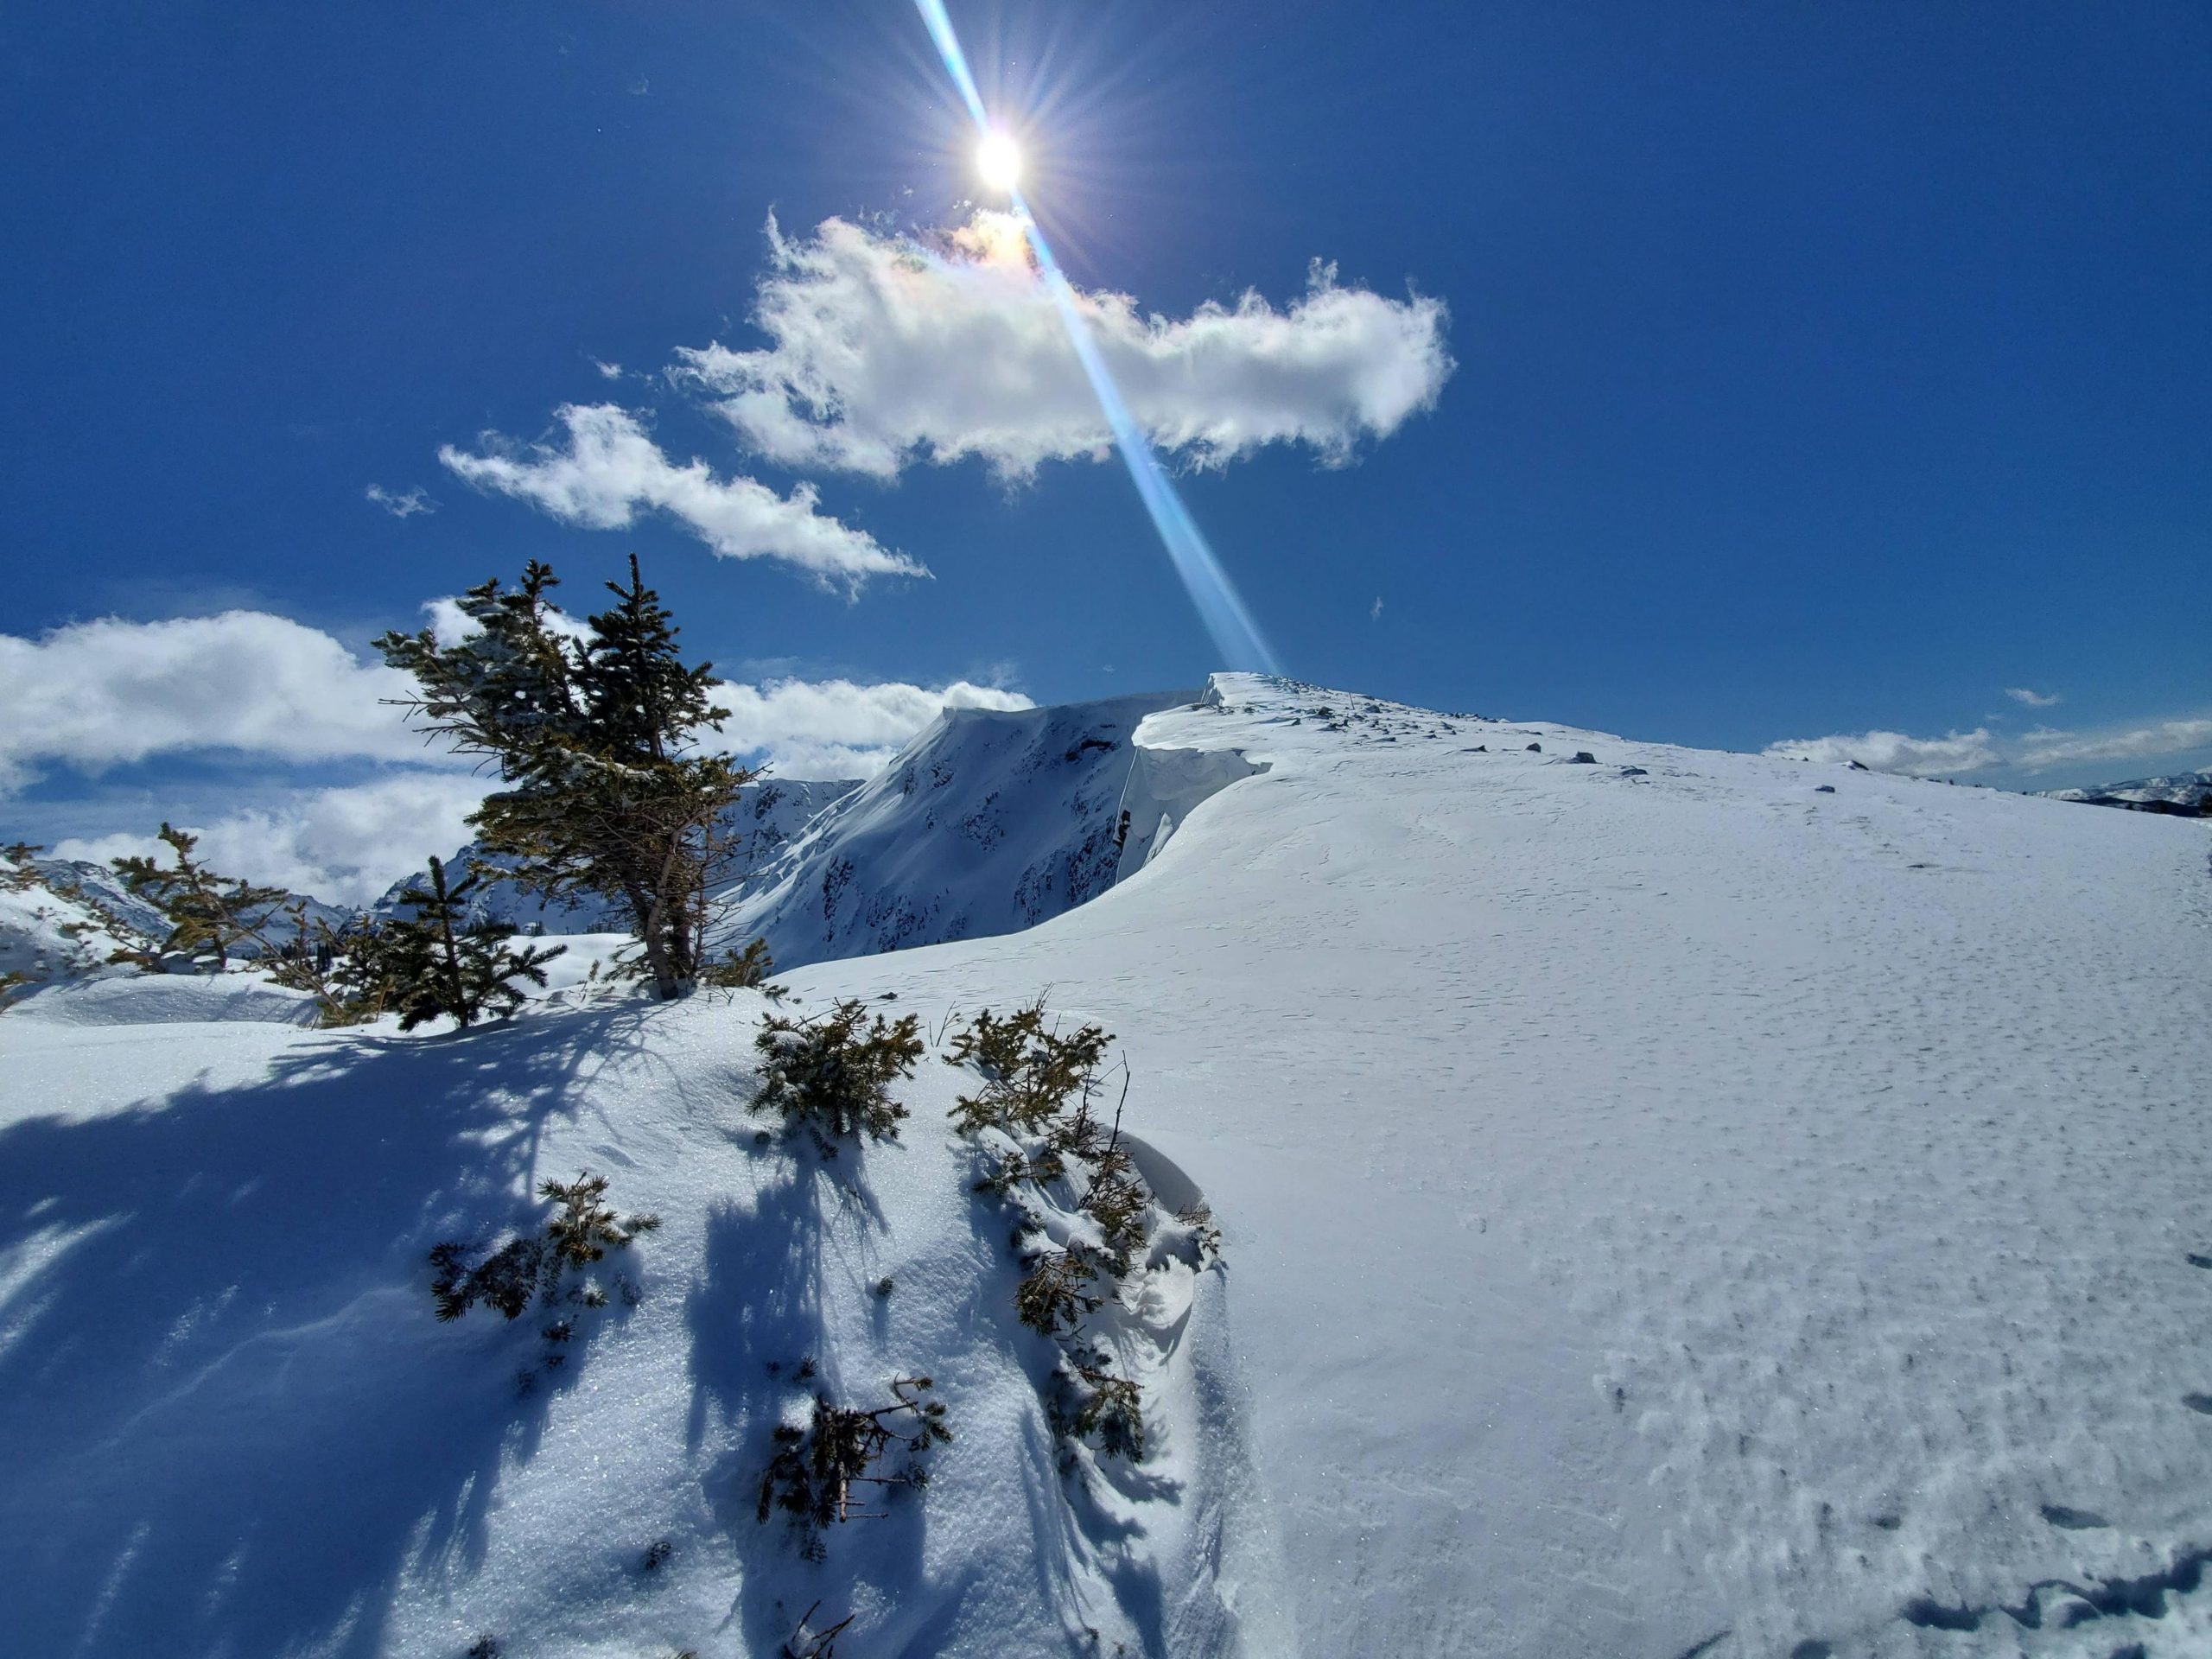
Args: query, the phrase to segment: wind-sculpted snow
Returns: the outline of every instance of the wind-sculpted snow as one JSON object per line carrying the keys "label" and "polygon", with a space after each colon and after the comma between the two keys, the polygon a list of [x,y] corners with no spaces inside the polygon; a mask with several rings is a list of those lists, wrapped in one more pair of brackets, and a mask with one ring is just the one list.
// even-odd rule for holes
{"label": "wind-sculpted snow", "polygon": [[[662,1007],[575,971],[516,1023],[460,1037],[305,1032],[270,1022],[65,1025],[45,995],[0,1019],[0,1645],[36,1655],[463,1654],[488,1635],[508,1654],[774,1656],[813,1603],[845,1655],[1489,1656],[2181,1659],[2212,1649],[2212,1164],[2202,1082],[2212,1071],[2212,830],[2205,823],[1408,707],[1244,676],[1070,727],[1136,746],[1111,792],[1132,819],[1101,889],[1038,925],[789,972],[802,1016],[855,994],[924,1029],[1031,1000],[1116,1033],[1139,1168],[1169,1204],[1201,1193],[1224,1235],[1221,1268],[1147,1281],[1127,1315],[1155,1446],[1116,1480],[1086,1488],[1061,1472],[1037,1393],[1050,1345],[1014,1323],[1006,1224],[943,1116],[963,1074],[925,1058],[900,1141],[823,1159],[748,1119],[760,995],[712,993]],[[433,1320],[423,1253],[440,1238],[494,1239],[537,1180],[587,1168],[665,1224],[625,1254],[641,1294],[582,1321],[556,1370],[538,1319]],[[918,1369],[931,1375],[956,1437],[887,1519],[833,1527],[818,1564],[753,1516],[772,1423],[816,1385],[860,1403]],[[966,873],[912,828],[928,771],[878,779],[789,850],[791,912],[862,950],[873,891],[912,901]],[[1016,875],[1041,857],[981,807],[1104,792],[1103,752],[1044,747],[1036,724],[942,729],[917,748],[957,764],[937,828]],[[825,919],[824,874],[851,861]]]}

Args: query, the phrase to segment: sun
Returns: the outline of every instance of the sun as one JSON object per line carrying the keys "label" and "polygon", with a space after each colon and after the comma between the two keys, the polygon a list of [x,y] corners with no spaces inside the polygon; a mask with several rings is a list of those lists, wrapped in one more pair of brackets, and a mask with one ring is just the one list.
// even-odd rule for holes
{"label": "sun", "polygon": [[984,186],[996,193],[1012,195],[1020,181],[1021,157],[1018,148],[1008,134],[995,129],[985,133],[976,148],[976,162],[977,172]]}

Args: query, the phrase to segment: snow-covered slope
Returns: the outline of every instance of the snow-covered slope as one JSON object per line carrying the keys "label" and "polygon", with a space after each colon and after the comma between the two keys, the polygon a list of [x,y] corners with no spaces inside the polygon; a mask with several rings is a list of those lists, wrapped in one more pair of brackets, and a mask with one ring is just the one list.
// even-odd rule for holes
{"label": "snow-covered slope", "polygon": [[[1422,710],[1226,676],[1205,702],[1150,714],[1122,794],[1179,824],[1106,892],[1037,927],[790,974],[803,1013],[849,992],[943,1024],[1033,996],[1116,1032],[1132,1075],[1126,1116],[1160,1192],[1203,1192],[1226,1234],[1223,1268],[1154,1283],[1128,1314],[1158,1430],[1151,1458],[1086,1497],[1058,1471],[1034,1389],[1041,1342],[1013,1323],[1004,1228],[942,1116],[963,1074],[926,1059],[901,1141],[823,1163],[747,1122],[760,998],[746,992],[658,1007],[578,985],[512,1027],[456,1039],[299,1032],[275,1023],[61,1024],[53,992],[0,1019],[1,1630],[31,1654],[461,1654],[487,1634],[509,1655],[772,1655],[817,1599],[816,1625],[854,1613],[838,1654],[1712,1656],[2193,1656],[2212,1649],[2212,1159],[2202,1080],[2212,1072],[2212,835],[2202,823]],[[551,1371],[534,1321],[431,1320],[422,1252],[509,1221],[528,1183],[589,1166],[666,1222],[621,1264],[642,1294],[585,1325]],[[802,1357],[842,1399],[874,1399],[895,1371],[929,1369],[955,1428],[925,1495],[834,1531],[817,1564],[754,1522],[752,1496]]]}
{"label": "snow-covered slope", "polygon": [[2092,788],[2073,788],[2046,792],[2051,799],[2154,810],[2204,811],[2207,801],[2212,801],[2212,769],[2133,780]]}

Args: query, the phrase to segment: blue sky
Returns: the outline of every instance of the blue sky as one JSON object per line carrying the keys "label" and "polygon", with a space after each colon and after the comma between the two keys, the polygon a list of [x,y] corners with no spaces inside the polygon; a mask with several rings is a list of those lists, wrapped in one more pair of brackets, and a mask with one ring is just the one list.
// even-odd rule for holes
{"label": "blue sky", "polygon": [[[1169,4],[951,4],[987,98],[1027,139],[1032,200],[1078,290],[1133,298],[1122,341],[1182,496],[1292,674],[1391,696],[1742,749],[1788,741],[1977,780],[2044,788],[2212,760],[2212,13],[2201,5]],[[53,636],[70,625],[266,612],[353,651],[436,597],[543,556],[582,593],[638,550],[698,651],[764,694],[755,739],[812,755],[877,753],[947,685],[1058,701],[1198,682],[1218,660],[1122,467],[1091,453],[1041,334],[993,324],[992,299],[1027,277],[948,238],[971,222],[973,134],[910,3],[123,7],[90,2],[0,20],[0,329],[10,565],[0,682],[55,697],[141,636]],[[352,830],[435,820],[389,743],[300,738],[328,709],[181,715],[190,692],[0,754],[0,826],[47,839],[143,833],[150,817],[296,816],[309,791],[386,787]],[[899,357],[843,279],[890,281],[918,247],[940,265]],[[570,405],[632,447],[579,485]],[[239,650],[211,633],[175,669],[214,685]],[[353,686],[310,643],[284,636],[286,671]],[[795,407],[791,388],[827,372],[836,416]],[[929,577],[853,575],[851,557],[925,565]],[[825,371],[841,339],[861,346],[868,372]],[[1334,264],[1333,299],[1308,291],[1313,261]]]}

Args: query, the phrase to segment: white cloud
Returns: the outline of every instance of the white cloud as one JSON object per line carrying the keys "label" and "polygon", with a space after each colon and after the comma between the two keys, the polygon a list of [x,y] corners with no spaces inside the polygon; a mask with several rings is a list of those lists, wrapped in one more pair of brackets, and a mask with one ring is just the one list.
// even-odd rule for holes
{"label": "white cloud", "polygon": [[413,681],[379,663],[365,664],[329,635],[267,612],[231,611],[214,616],[138,624],[111,618],[63,626],[35,639],[0,634],[0,791],[22,783],[35,763],[58,761],[87,772],[183,750],[233,748],[299,762],[353,757],[413,761],[438,759],[407,728],[402,711],[379,701],[408,695]]}
{"label": "white cloud", "polygon": [[1855,760],[1872,770],[1929,776],[1976,771],[2004,763],[1989,730],[1979,728],[1968,733],[1954,732],[1942,738],[1920,739],[1896,732],[1875,731],[1812,739],[1789,740],[1770,745],[1765,753],[1779,758],[1841,764]]}
{"label": "white cloud", "polygon": [[2021,740],[2018,763],[2031,771],[2045,771],[2061,766],[2098,760],[2134,760],[2174,754],[2212,745],[2212,718],[2196,717],[2167,720],[2086,733],[2037,728]]}
{"label": "white cloud", "polygon": [[516,445],[489,433],[482,440],[490,454],[469,454],[448,444],[439,450],[442,464],[474,486],[524,499],[565,523],[606,529],[627,527],[641,508],[663,511],[678,520],[722,557],[779,559],[809,571],[820,580],[855,589],[871,575],[927,575],[924,566],[878,543],[871,536],[817,512],[818,493],[804,482],[784,497],[750,478],[717,479],[702,461],[675,464],[649,437],[633,415],[613,405],[564,405],[556,414],[566,431],[565,444]]}
{"label": "white cloud", "polygon": [[1384,600],[1379,595],[1373,600],[1370,611],[1370,620],[1378,621],[1384,608]]}
{"label": "white cloud", "polygon": [[2032,708],[2045,708],[2056,705],[2063,700],[2061,693],[2043,694],[2028,688],[2005,688],[2005,695],[2019,703]]}
{"label": "white cloud", "polygon": [[2212,716],[2185,716],[2084,731],[2038,728],[2016,738],[1999,738],[1985,727],[1939,738],[1918,738],[1887,730],[1786,741],[1770,745],[1765,753],[1774,757],[1839,763],[1856,760],[1874,770],[1921,776],[1936,776],[2001,768],[2031,774],[2094,762],[2142,760],[2178,755],[2212,746]]}
{"label": "white cloud", "polygon": [[[382,894],[392,882],[424,867],[429,855],[448,856],[472,836],[465,821],[493,785],[488,779],[464,774],[408,772],[362,785],[288,793],[272,804],[248,807],[205,823],[181,825],[201,838],[197,852],[213,868],[341,904],[364,905]],[[162,854],[152,836],[119,834],[62,841],[54,849],[58,856],[102,861],[127,854]]]}
{"label": "white cloud", "polygon": [[[340,902],[359,902],[469,839],[463,820],[493,785],[409,729],[402,710],[384,701],[411,692],[413,680],[379,664],[365,664],[330,635],[268,613],[234,611],[213,617],[139,624],[112,619],[62,627],[35,640],[0,634],[0,793],[27,782],[43,762],[92,772],[174,753],[223,748],[291,763],[357,760],[407,763],[367,783],[328,788],[265,790],[193,825],[215,867]],[[963,679],[944,686],[787,678],[717,684],[715,701],[732,712],[709,742],[793,779],[869,776],[946,708],[1023,709],[1033,705],[1022,694]],[[151,837],[135,833],[66,840],[56,849],[71,857],[99,858],[151,849]],[[425,605],[434,634],[449,645],[472,630],[455,602],[445,598]]]}
{"label": "white cloud", "polygon": [[[1045,461],[1105,457],[1111,435],[1046,282],[1033,267],[1015,219],[980,209],[969,225],[935,246],[830,218],[810,238],[785,238],[770,219],[772,271],[760,284],[753,321],[774,342],[767,350],[684,349],[672,374],[706,390],[749,444],[776,462],[891,476],[917,460],[944,463],[977,454],[1005,477],[1026,477]],[[1231,307],[1210,302],[1179,321],[1143,313],[1127,295],[1076,290],[1074,299],[1135,417],[1155,445],[1203,466],[1219,466],[1271,443],[1306,443],[1332,465],[1350,460],[1361,440],[1389,436],[1408,417],[1432,406],[1454,365],[1445,346],[1446,308],[1434,298],[1394,300],[1337,283],[1334,267],[1314,262],[1305,295],[1281,311],[1249,290]]]}
{"label": "white cloud", "polygon": [[961,680],[936,690],[899,682],[864,684],[842,679],[812,682],[785,678],[754,685],[725,683],[715,687],[715,702],[732,712],[721,726],[721,741],[734,753],[765,760],[779,775],[799,779],[861,778],[880,771],[903,744],[948,709],[1019,709],[1034,706],[1021,694]]}
{"label": "white cloud", "polygon": [[393,492],[372,482],[365,490],[365,498],[397,518],[404,519],[415,515],[434,512],[437,505],[428,497],[425,490],[419,486],[403,492]]}
{"label": "white cloud", "polygon": [[592,359],[594,366],[603,378],[611,380],[621,379],[626,371],[620,363]]}

